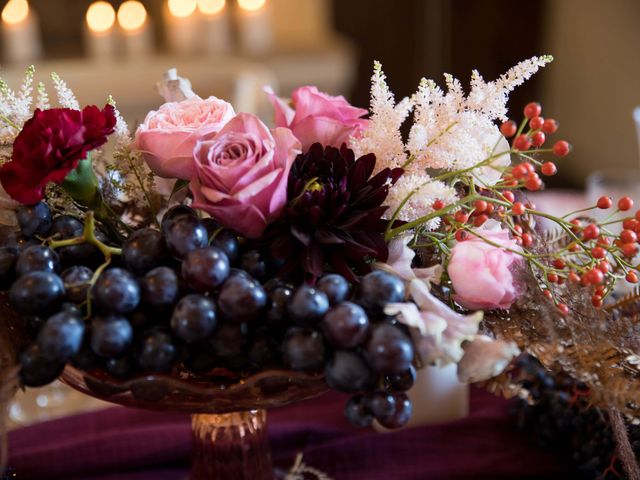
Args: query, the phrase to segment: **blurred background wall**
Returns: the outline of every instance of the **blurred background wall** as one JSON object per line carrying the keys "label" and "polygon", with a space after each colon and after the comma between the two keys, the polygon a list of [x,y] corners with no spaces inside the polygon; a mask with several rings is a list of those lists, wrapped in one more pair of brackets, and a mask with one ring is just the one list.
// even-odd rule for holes
{"label": "blurred background wall", "polygon": [[[250,98],[259,112],[269,112],[260,99],[259,82],[273,83],[283,96],[298,84],[313,83],[335,94],[344,94],[358,105],[367,105],[372,60],[381,60],[393,90],[400,97],[413,93],[421,76],[430,77],[441,83],[443,72],[451,72],[466,85],[472,68],[477,68],[487,80],[495,78],[518,61],[542,53],[554,54],[555,62],[514,93],[509,107],[517,119],[528,101],[537,100],[544,102],[544,115],[561,119],[561,134],[575,146],[574,154],[562,161],[568,163],[550,183],[567,187],[582,187],[589,172],[604,167],[636,167],[640,164],[637,138],[632,116],[633,107],[640,105],[640,55],[640,0],[544,0],[526,3],[509,0],[267,0],[265,4],[270,10],[272,45],[258,53],[234,48],[223,53],[173,54],[167,33],[165,0],[142,0],[153,26],[154,57],[138,63],[115,58],[101,83],[90,76],[94,66],[77,60],[87,54],[84,17],[91,0],[30,0],[30,5],[39,18],[43,44],[43,70],[52,65],[69,74],[87,100],[93,92],[103,98],[109,85],[132,103],[130,117],[137,120],[145,108],[152,108],[158,97],[143,96],[141,83],[151,93],[150,81],[174,63],[190,74],[203,94],[233,95],[240,100]],[[1,70],[10,77],[25,66],[3,62]],[[224,70],[229,87],[221,88],[213,79]],[[225,1],[231,14],[239,16],[237,0]],[[230,33],[236,43],[243,32],[232,22]],[[247,72],[244,78],[253,78],[242,86],[236,80]],[[123,0],[114,0],[109,2],[117,9]],[[117,86],[119,76],[127,81]]]}

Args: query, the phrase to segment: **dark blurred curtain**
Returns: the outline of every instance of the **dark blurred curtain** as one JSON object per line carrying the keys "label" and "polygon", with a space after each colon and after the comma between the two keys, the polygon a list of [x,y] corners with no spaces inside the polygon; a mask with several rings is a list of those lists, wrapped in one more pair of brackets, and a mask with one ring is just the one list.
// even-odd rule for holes
{"label": "dark blurred curtain", "polygon": [[[544,17],[545,2],[524,3],[507,0],[333,0],[336,29],[353,40],[360,50],[358,78],[350,98],[357,105],[367,105],[373,59],[381,61],[393,91],[401,98],[415,91],[420,78],[424,76],[441,82],[443,72],[451,73],[467,85],[472,68],[478,69],[486,80],[494,79],[520,60],[542,53],[542,21]],[[527,102],[537,99],[538,87],[535,77],[514,92],[510,104],[511,109],[519,111]]]}

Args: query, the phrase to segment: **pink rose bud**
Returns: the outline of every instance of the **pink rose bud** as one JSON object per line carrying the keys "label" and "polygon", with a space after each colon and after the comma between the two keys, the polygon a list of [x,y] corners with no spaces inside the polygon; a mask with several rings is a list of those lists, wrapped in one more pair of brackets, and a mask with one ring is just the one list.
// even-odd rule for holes
{"label": "pink rose bud", "polygon": [[[450,278],[455,292],[454,298],[457,303],[468,309],[508,309],[516,299],[519,293],[513,277],[512,270],[516,263],[521,262],[521,257],[515,253],[492,245],[477,237],[472,235],[469,239],[458,243],[453,247],[447,269]],[[505,230],[495,230],[487,228],[476,229],[479,235],[503,247],[518,251],[521,249]]]}
{"label": "pink rose bud", "polygon": [[143,124],[138,127],[135,137],[134,148],[142,153],[144,159],[150,168],[157,176],[190,180],[194,174],[193,158],[193,151],[197,142],[206,136],[217,133],[235,114],[232,105],[213,96],[206,99],[194,97],[178,102],[169,102],[164,104],[156,111],[149,112]]}
{"label": "pink rose bud", "polygon": [[241,113],[226,124],[221,131],[198,143],[193,153],[195,174],[189,186],[194,196],[193,207],[207,212],[221,224],[249,238],[257,238],[262,234],[267,225],[279,217],[287,201],[287,185],[290,168],[300,151],[300,143],[288,128],[277,128],[271,131],[254,115]]}
{"label": "pink rose bud", "polygon": [[302,144],[303,151],[307,151],[312,144],[318,142],[324,146],[340,147],[344,143],[348,144],[350,137],[358,137],[368,125],[369,121],[361,118],[369,112],[365,109],[358,108],[351,106],[343,96],[332,96],[319,91],[316,86],[304,86],[293,91],[291,99],[294,109],[284,100],[276,96],[270,88],[265,89],[275,110],[275,120],[276,126],[290,128]]}

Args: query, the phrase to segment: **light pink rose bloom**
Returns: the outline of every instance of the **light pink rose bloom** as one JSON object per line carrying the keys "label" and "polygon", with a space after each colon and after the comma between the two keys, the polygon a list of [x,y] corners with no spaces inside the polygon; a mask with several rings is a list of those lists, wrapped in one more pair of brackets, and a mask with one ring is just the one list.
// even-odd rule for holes
{"label": "light pink rose bloom", "polygon": [[232,105],[213,96],[206,99],[202,99],[196,96],[177,102],[168,102],[164,104],[156,111],[149,112],[143,124],[138,127],[135,135],[134,148],[142,153],[145,161],[156,175],[167,178],[191,179],[195,172],[192,159],[194,147],[198,141],[209,135],[217,133],[235,114]]}
{"label": "light pink rose bloom", "polygon": [[301,153],[300,143],[288,128],[275,128],[272,132],[254,115],[242,113],[231,120],[221,131],[198,143],[193,153],[195,173],[190,185],[194,198],[193,207],[205,211],[223,225],[249,238],[257,238],[262,234],[267,225],[279,217],[287,201],[287,185],[290,169],[297,155]]}
{"label": "light pink rose bloom", "polygon": [[265,90],[269,97],[275,110],[275,120],[276,126],[290,128],[302,144],[303,151],[307,151],[312,144],[318,142],[325,146],[340,147],[343,143],[347,143],[351,137],[358,137],[368,125],[369,121],[361,118],[369,112],[365,109],[358,108],[351,106],[343,96],[332,96],[320,91],[314,86],[304,86],[293,91],[291,101],[293,108],[284,99],[277,97],[271,88],[267,87]]}
{"label": "light pink rose bloom", "polygon": [[[475,236],[471,236],[468,240],[457,243],[452,249],[447,271],[455,291],[455,301],[467,309],[508,309],[516,299],[519,293],[512,274],[514,264],[521,261],[521,257],[515,253],[492,245]],[[518,252],[520,248],[514,240],[509,237],[509,232],[498,228],[483,228],[475,230],[479,236],[483,237],[494,243]]]}

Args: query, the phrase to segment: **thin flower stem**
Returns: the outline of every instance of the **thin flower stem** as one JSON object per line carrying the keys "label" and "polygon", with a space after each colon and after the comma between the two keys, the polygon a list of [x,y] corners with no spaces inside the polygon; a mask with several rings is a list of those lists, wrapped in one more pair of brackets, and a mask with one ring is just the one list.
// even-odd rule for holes
{"label": "thin flower stem", "polygon": [[154,223],[159,229],[160,225],[157,219],[157,213],[153,205],[150,195],[145,187],[144,182],[141,177],[136,166],[133,161],[130,154],[128,155],[128,159],[130,167],[133,172],[146,200],[150,210],[151,215]]}
{"label": "thin flower stem", "polygon": [[561,217],[563,219],[565,219],[573,215],[580,213],[589,211],[598,208],[597,206],[589,206],[591,207],[586,207],[584,208],[572,211],[566,214]]}
{"label": "thin flower stem", "polygon": [[63,240],[54,240],[49,242],[49,247],[53,249],[86,243],[92,244],[99,249],[106,259],[110,259],[112,255],[122,255],[122,249],[106,245],[95,236],[95,220],[94,213],[91,211],[86,213],[84,228],[82,236]]}
{"label": "thin flower stem", "polygon": [[4,121],[6,124],[18,131],[20,131],[20,127],[14,122],[6,116],[4,115],[0,115],[0,120]]}

